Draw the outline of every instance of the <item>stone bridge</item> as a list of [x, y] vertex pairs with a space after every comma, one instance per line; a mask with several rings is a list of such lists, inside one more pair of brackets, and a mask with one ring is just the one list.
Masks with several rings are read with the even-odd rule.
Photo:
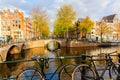
[[7, 58], [11, 56], [10, 55], [18, 54], [22, 55], [22, 51], [26, 49], [28, 49], [38, 47], [44, 47], [45, 48], [47, 43], [52, 42], [50, 41], [54, 41], [59, 42], [62, 47], [66, 46], [65, 41], [63, 40], [57, 40], [49, 39], [47, 40], [41, 40], [33, 41], [29, 41], [22, 43], [17, 43], [6, 45], [7, 46], [0, 47], [0, 61], [9, 61], [9, 58]]
[[15, 44], [11, 44], [1, 47], [0, 48], [0, 61], [6, 61], [8, 56], [11, 54], [16, 54], [21, 53], [25, 45], [24, 43], [13, 43]]

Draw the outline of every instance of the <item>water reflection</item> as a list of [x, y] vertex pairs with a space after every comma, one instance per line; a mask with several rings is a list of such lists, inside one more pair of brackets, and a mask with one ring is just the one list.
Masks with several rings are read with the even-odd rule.
[[[101, 53], [106, 53], [107, 51], [107, 53], [111, 52], [116, 51], [120, 52], [120, 46], [116, 46], [118, 47], [101, 48], [97, 47], [92, 47], [76, 48], [61, 48], [61, 52], [58, 54], [54, 52], [49, 52], [51, 51], [46, 50], [46, 48], [35, 48], [27, 50], [24, 51], [25, 54], [23, 58], [19, 58], [22, 59], [31, 59], [31, 56], [35, 55], [39, 55], [43, 57], [57, 57], [58, 55], [63, 56], [78, 56], [84, 53], [84, 54], [93, 55]], [[22, 62], [17, 64], [11, 65], [13, 64], [7, 64], [9, 65], [4, 64], [0, 65], [0, 71], [1, 75], [0, 73], [0, 78], [7, 76], [14, 75], [18, 74], [21, 70], [20, 71], [21, 67], [28, 66], [37, 66], [39, 69], [39, 67], [37, 63], [32, 61], [33, 62]], [[51, 62], [50, 64], [50, 68], [45, 70], [47, 72], [53, 72], [60, 63], [59, 64], [59, 60], [54, 61], [56, 62]], [[76, 64], [80, 64], [81, 63], [81, 59], [64, 59], [63, 61], [67, 64], [72, 63]], [[96, 62], [96, 64], [100, 65], [99, 64], [103, 65], [106, 63], [103, 61], [99, 61], [101, 62]], [[113, 57], [115, 62], [116, 60], [117, 62], [117, 57]], [[18, 55], [15, 56], [18, 57]], [[101, 56], [100, 58], [102, 58]]]
[[48, 43], [47, 43], [46, 47], [48, 51], [57, 51], [55, 50], [60, 49], [60, 43], [56, 41], [52, 41]]

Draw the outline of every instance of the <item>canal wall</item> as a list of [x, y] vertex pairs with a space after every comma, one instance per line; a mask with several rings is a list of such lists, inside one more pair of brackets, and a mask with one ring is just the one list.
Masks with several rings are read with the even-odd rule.
[[70, 41], [67, 46], [68, 47], [87, 47], [94, 46], [98, 46], [100, 44], [98, 43], [91, 43], [87, 42], [75, 41]]
[[[6, 61], [7, 58], [8, 60], [7, 56], [11, 54], [13, 54], [22, 53], [23, 49], [28, 49], [40, 47], [45, 49], [47, 44], [51, 41], [55, 41], [54, 40], [39, 40], [35, 41], [27, 41], [23, 43], [19, 43], [13, 44], [6, 46], [0, 48], [0, 58], [2, 61]], [[101, 45], [106, 47], [107, 46], [113, 46], [120, 45], [120, 43], [101, 43], [103, 44], [97, 43], [93, 43], [85, 42], [77, 41], [73, 41], [59, 40], [58, 41], [56, 40], [58, 42], [59, 42], [61, 47], [87, 47], [100, 46]]]
[[[24, 49], [27, 49], [39, 47], [46, 47], [46, 44], [50, 42], [51, 41], [53, 40], [38, 40], [36, 41], [29, 41], [25, 42], [25, 46]], [[60, 41], [56, 41], [59, 42], [61, 47], [66, 47], [66, 41], [64, 40]]]
[[[106, 43], [108, 42], [104, 43], [95, 42], [97, 43], [88, 42], [76, 41], [68, 41], [67, 43], [65, 40], [61, 46], [63, 47], [93, 47], [91, 46], [95, 47], [100, 46], [106, 47], [111, 46], [120, 46], [120, 42], [112, 42]], [[62, 46], [62, 45], [63, 45], [64, 46]]]
[[[74, 41], [69, 41], [63, 40], [61, 41], [57, 41], [59, 42], [61, 47], [85, 47], [98, 46], [102, 45], [105, 46], [103, 45], [108, 46], [113, 46], [120, 45], [120, 43], [92, 43], [88, 42]], [[26, 49], [38, 47], [46, 47], [46, 44], [50, 42], [50, 39], [49, 41], [47, 40], [39, 40], [37, 41], [29, 41], [25, 43], [25, 45], [24, 49]]]
[[[86, 47], [93, 46], [97, 46], [100, 44], [98, 43], [91, 43], [87, 42], [73, 41], [69, 41], [63, 40], [61, 41], [57, 41], [59, 42], [61, 47]], [[38, 47], [46, 47], [46, 44], [50, 42], [51, 41], [39, 40], [37, 41], [29, 41], [25, 43], [25, 45], [24, 49], [26, 49]]]

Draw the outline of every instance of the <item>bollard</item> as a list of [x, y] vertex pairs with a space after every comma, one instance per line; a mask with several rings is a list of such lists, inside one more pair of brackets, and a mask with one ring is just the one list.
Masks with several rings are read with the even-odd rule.
[[86, 64], [86, 54], [82, 54], [82, 64]]
[[[82, 67], [82, 69], [81, 74], [82, 72], [81, 77], [82, 80], [86, 80], [85, 75], [86, 71], [85, 68], [87, 67]], [[86, 64], [86, 54], [82, 54], [81, 58], [82, 56], [82, 64]]]
[[120, 64], [120, 53], [118, 53], [118, 61]]

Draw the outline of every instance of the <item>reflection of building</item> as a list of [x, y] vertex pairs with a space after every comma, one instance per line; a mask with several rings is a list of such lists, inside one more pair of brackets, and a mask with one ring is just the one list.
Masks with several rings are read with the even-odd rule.
[[25, 34], [24, 34], [26, 39], [29, 40], [33, 38], [34, 38], [34, 33], [35, 35], [34, 31], [35, 31], [32, 27], [32, 22], [30, 18], [25, 18]]
[[24, 38], [23, 33], [24, 35], [24, 16], [22, 11], [21, 13], [18, 9], [14, 9], [14, 10], [12, 13], [9, 9], [5, 9], [7, 10], [4, 10], [0, 12], [1, 20], [1, 26], [0, 24], [1, 28], [1, 32], [2, 36], [4, 36], [7, 41], [8, 38], [12, 38], [16, 40], [20, 40]]

